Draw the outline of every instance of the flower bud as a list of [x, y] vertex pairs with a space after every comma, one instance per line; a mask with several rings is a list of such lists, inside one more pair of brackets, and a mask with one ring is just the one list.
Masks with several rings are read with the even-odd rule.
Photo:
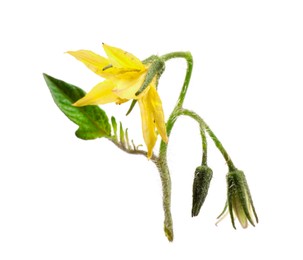
[[236, 229], [235, 225], [235, 221], [234, 214], [235, 214], [241, 225], [245, 229], [248, 225], [248, 220], [254, 227], [255, 225], [254, 221], [258, 224], [258, 219], [253, 203], [247, 182], [245, 176], [243, 172], [239, 170], [235, 170], [228, 173], [226, 177], [227, 181], [227, 205], [222, 213], [219, 218], [226, 212], [228, 208], [230, 214], [232, 225]]
[[193, 184], [193, 188], [192, 213], [192, 217], [197, 216], [204, 202], [207, 195], [211, 179], [213, 174], [212, 170], [208, 167], [204, 165], [197, 167], [195, 171], [195, 175]]

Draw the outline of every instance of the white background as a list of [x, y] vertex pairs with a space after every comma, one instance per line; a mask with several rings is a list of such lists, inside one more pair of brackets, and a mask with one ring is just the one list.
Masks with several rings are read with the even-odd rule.
[[[0, 2], [0, 85], [1, 89], [0, 168], [0, 259], [177, 259], [276, 259], [302, 259], [302, 201], [303, 197], [302, 164], [303, 129], [302, 125], [303, 43], [303, 12], [302, 1], [257, 0], [253, 1], [159, 1], [103, 1], [12, 1]], [[125, 154], [106, 140], [84, 141], [77, 139], [74, 134], [77, 127], [64, 116], [55, 105], [42, 76], [43, 72], [79, 86], [87, 91], [101, 79], [65, 52], [69, 50], [89, 49], [103, 55], [102, 42], [125, 49], [142, 59], [154, 54], [160, 55], [173, 51], [191, 51], [195, 62], [192, 80], [184, 106], [202, 115], [224, 144], [237, 167], [245, 171], [261, 223], [254, 227], [233, 229], [228, 218], [215, 227], [216, 218], [223, 208], [226, 197], [225, 176], [227, 168], [219, 153], [210, 141], [209, 165], [215, 171], [209, 194], [198, 218], [191, 218], [191, 186], [195, 167], [199, 165], [201, 153], [198, 128], [187, 118], [180, 118], [170, 138], [169, 151], [169, 163], [172, 179], [172, 211], [174, 219], [175, 241], [169, 244], [163, 233], [163, 216], [159, 176], [153, 164], [142, 157]], [[160, 83], [159, 89], [167, 118], [175, 102], [182, 83], [186, 66], [183, 61], [175, 60], [167, 63], [167, 69]], [[138, 107], [128, 118], [124, 117], [129, 105], [116, 106], [112, 104], [103, 107], [109, 115], [114, 115], [128, 127], [130, 135], [138, 144], [142, 142]]]

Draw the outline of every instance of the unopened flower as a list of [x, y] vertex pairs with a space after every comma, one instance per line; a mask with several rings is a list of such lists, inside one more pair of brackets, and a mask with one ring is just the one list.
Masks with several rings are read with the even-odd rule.
[[235, 223], [235, 219], [234, 215], [235, 215], [243, 228], [247, 227], [249, 221], [255, 227], [255, 222], [258, 223], [258, 219], [253, 203], [247, 182], [245, 176], [243, 172], [239, 170], [235, 170], [228, 173], [226, 177], [227, 181], [227, 201], [225, 207], [223, 211], [218, 218], [219, 218], [219, 223], [229, 212], [231, 219], [232, 225], [236, 230]]
[[192, 217], [197, 216], [198, 216], [199, 213], [208, 193], [209, 186], [212, 178], [213, 173], [211, 169], [207, 166], [203, 165], [198, 167], [197, 167], [195, 171], [195, 175], [193, 185], [193, 191], [192, 198], [193, 196], [192, 205]]
[[74, 106], [99, 105], [113, 102], [120, 104], [132, 100], [138, 100], [141, 113], [143, 137], [148, 151], [147, 156], [150, 158], [157, 139], [158, 132], [164, 142], [168, 142], [168, 138], [166, 133], [166, 129], [161, 99], [158, 94], [156, 88], [157, 75], [152, 73], [152, 78], [148, 80], [148, 85], [141, 89], [142, 86], [146, 81], [147, 76], [151, 76], [149, 72], [150, 63], [144, 64], [137, 58], [131, 54], [118, 48], [103, 44], [104, 51], [106, 52], [108, 59], [87, 50], [71, 51], [67, 52], [83, 63], [94, 72], [105, 79], [105, 80], [92, 88], [92, 90], [74, 104]]

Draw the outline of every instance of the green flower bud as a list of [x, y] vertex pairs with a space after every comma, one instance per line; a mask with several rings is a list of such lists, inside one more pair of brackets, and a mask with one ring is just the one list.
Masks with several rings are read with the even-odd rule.
[[193, 188], [192, 213], [192, 217], [197, 216], [198, 216], [200, 210], [203, 204], [208, 193], [210, 182], [212, 178], [213, 173], [211, 169], [208, 167], [203, 165], [198, 167], [197, 167], [195, 171], [195, 175], [193, 184]]
[[239, 170], [234, 170], [236, 171], [229, 172], [226, 177], [227, 181], [227, 203], [222, 213], [218, 218], [221, 218], [220, 221], [225, 212], [226, 214], [228, 209], [233, 227], [236, 229], [235, 224], [234, 213], [243, 228], [247, 227], [249, 222], [254, 226], [256, 226], [254, 222], [258, 223], [258, 219], [253, 203], [247, 182], [245, 176], [243, 172]]

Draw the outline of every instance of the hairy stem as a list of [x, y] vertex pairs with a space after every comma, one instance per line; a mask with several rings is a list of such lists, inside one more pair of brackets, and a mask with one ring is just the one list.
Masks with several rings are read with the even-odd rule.
[[167, 164], [167, 162], [162, 160], [161, 161], [160, 157], [156, 164], [157, 167], [160, 174], [161, 181], [162, 185], [162, 189], [163, 195], [162, 200], [164, 212], [164, 231], [166, 236], [170, 242], [172, 242], [174, 237], [173, 232], [173, 225], [171, 212], [170, 207], [171, 209], [171, 182], [169, 170]]
[[205, 132], [205, 128], [199, 123], [200, 129], [200, 133], [202, 141], [202, 149], [203, 151], [202, 156], [202, 160], [201, 165], [207, 166], [207, 141]]
[[204, 128], [214, 142], [217, 147], [223, 156], [229, 168], [229, 171], [233, 171], [237, 169], [236, 168], [233, 163], [230, 157], [225, 149], [222, 144], [210, 128], [200, 116], [194, 112], [186, 109], [182, 109], [180, 112], [180, 115], [183, 115], [188, 116], [192, 118], [198, 122], [200, 126], [200, 130], [202, 126], [202, 128]]
[[[160, 149], [158, 158], [158, 162], [156, 164], [161, 177], [163, 197], [163, 205], [165, 218], [164, 221], [164, 230], [167, 237], [169, 241], [173, 241], [173, 225], [171, 213], [171, 180], [169, 171], [167, 163], [167, 144], [161, 140]], [[160, 57], [165, 61], [169, 60], [173, 58], [182, 58], [186, 59], [187, 63], [187, 69], [183, 85], [177, 102], [166, 124], [167, 137], [169, 137], [172, 129], [175, 123], [179, 113], [181, 109], [186, 95], [190, 80], [192, 72], [193, 65], [193, 61], [191, 53], [187, 52], [175, 52], [164, 55]]]
[[[227, 152], [220, 141], [201, 117], [195, 112], [182, 108], [188, 88], [193, 68], [193, 59], [190, 52], [172, 52], [174, 53], [169, 53], [160, 57], [160, 60], [164, 62], [174, 58], [182, 58], [186, 60], [187, 64], [187, 69], [183, 85], [176, 104], [167, 121], [166, 128], [167, 136], [169, 137], [173, 127], [178, 117], [182, 115], [188, 116], [198, 122], [200, 129], [200, 133], [202, 141], [202, 147], [203, 151], [202, 160], [202, 165], [207, 165], [207, 146], [206, 131], [214, 142], [217, 147], [222, 154], [230, 170], [231, 171], [236, 169]], [[162, 200], [164, 212], [164, 231], [169, 241], [173, 241], [173, 224], [171, 212], [171, 180], [167, 160], [167, 151], [168, 145], [161, 140], [159, 155], [152, 154], [151, 160], [156, 166], [160, 174], [163, 196]], [[147, 157], [147, 152], [137, 149], [133, 144], [133, 149], [128, 144], [127, 146], [122, 142], [115, 139], [108, 139], [113, 142], [120, 149], [130, 154], [138, 154]]]
[[[193, 60], [192, 56], [190, 52], [174, 52], [161, 56], [162, 59], [166, 61], [173, 58], [182, 58], [186, 59], [187, 63], [187, 69], [183, 85], [177, 102], [166, 124], [166, 127], [167, 135], [169, 138], [172, 129], [176, 121], [183, 104], [187, 91], [189, 84], [192, 72], [193, 64]], [[164, 161], [166, 161], [167, 148], [167, 144], [161, 140], [159, 157]]]
[[[136, 150], [134, 145], [134, 148], [128, 147], [127, 148], [124, 144], [113, 139], [108, 138], [108, 140], [109, 140], [117, 146], [118, 148], [127, 153], [137, 155], [142, 155], [146, 157], [147, 157], [147, 152], [143, 150], [137, 149]], [[159, 158], [154, 154], [153, 153], [150, 159], [150, 160], [156, 164], [158, 163]]]
[[162, 56], [160, 57], [165, 61], [167, 61], [174, 58], [182, 58], [186, 60], [187, 64], [187, 69], [184, 81], [183, 86], [180, 93], [175, 109], [177, 108], [181, 108], [183, 104], [188, 88], [192, 72], [193, 66], [193, 58], [190, 52], [173, 52]]

